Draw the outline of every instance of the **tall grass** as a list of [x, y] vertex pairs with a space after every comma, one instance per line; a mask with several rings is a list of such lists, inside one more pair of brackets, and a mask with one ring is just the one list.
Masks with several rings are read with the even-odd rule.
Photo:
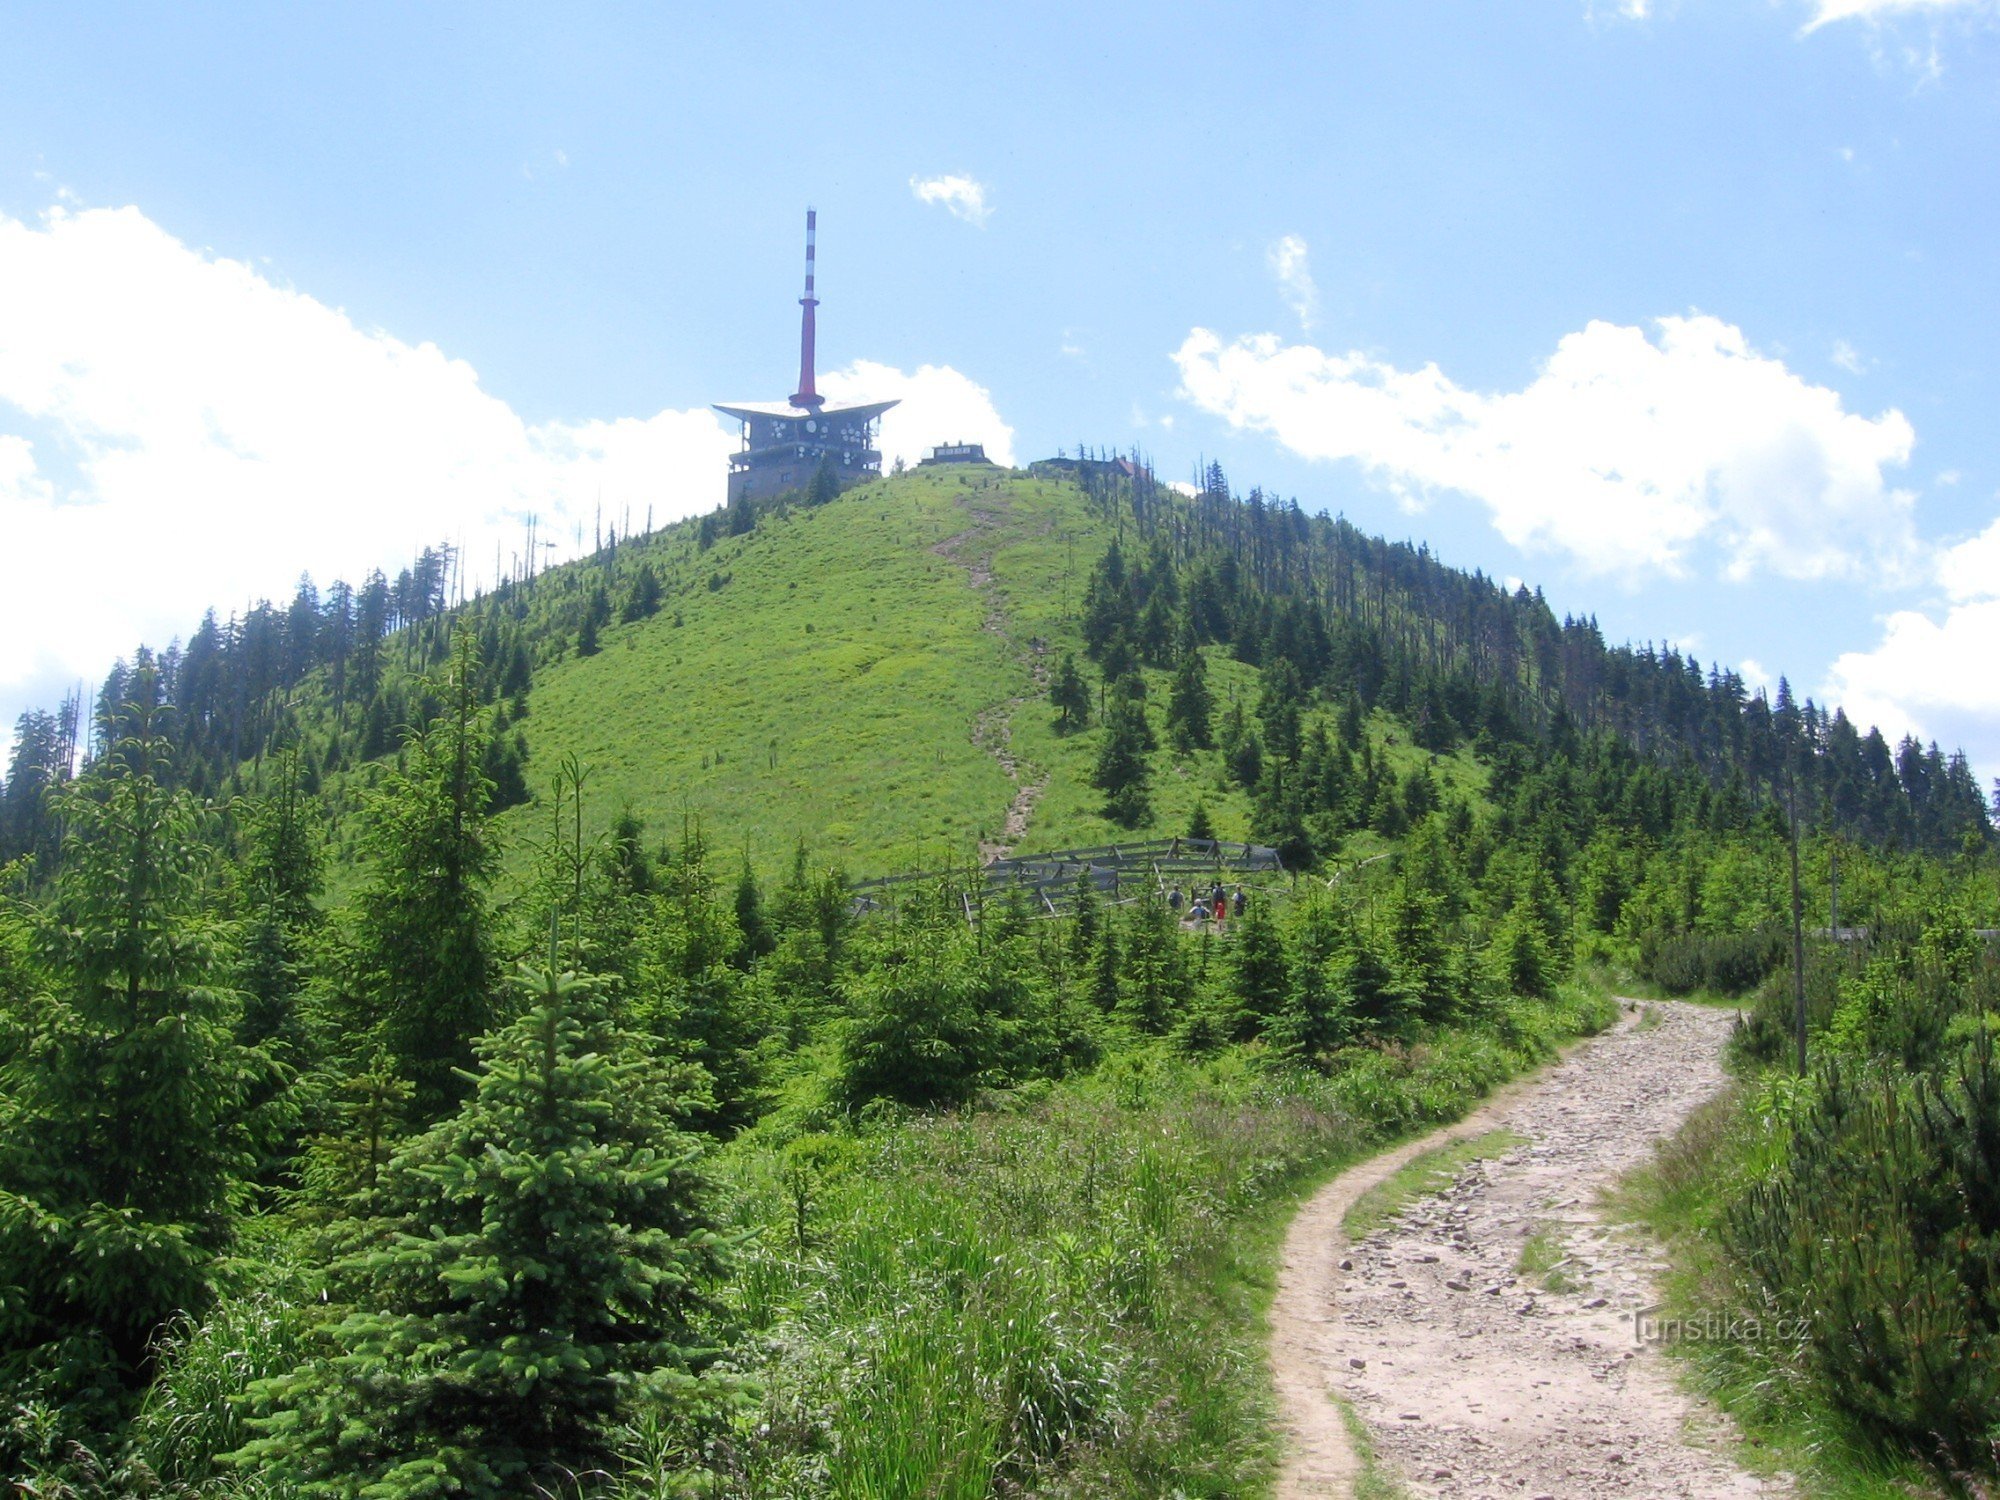
[[[1554, 1003], [1525, 1003], [1411, 1046], [1355, 1049], [1327, 1075], [1279, 1073], [1245, 1050], [1197, 1062], [1160, 1047], [1123, 1056], [1084, 1078], [995, 1097], [960, 1115], [885, 1118], [830, 1134], [751, 1133], [721, 1154], [737, 1226], [752, 1233], [726, 1288], [750, 1399], [719, 1426], [694, 1421], [670, 1392], [639, 1400], [624, 1437], [625, 1472], [573, 1476], [574, 1500], [770, 1500], [984, 1500], [988, 1497], [1247, 1497], [1267, 1488], [1276, 1455], [1259, 1323], [1289, 1205], [1324, 1175], [1398, 1134], [1454, 1118], [1496, 1082], [1613, 1018], [1612, 1004], [1573, 993]], [[255, 1474], [227, 1473], [214, 1460], [240, 1443], [245, 1387], [306, 1358], [308, 1277], [279, 1267], [247, 1282], [200, 1322], [175, 1329], [162, 1348], [162, 1374], [133, 1428], [123, 1474], [145, 1476], [145, 1491], [85, 1483], [49, 1493], [207, 1495], [276, 1500]]]
[[1496, 1082], [1549, 1053], [1557, 1040], [1607, 1023], [1611, 1007], [1573, 995], [1562, 1003], [1513, 1008], [1483, 1027], [1437, 1033], [1418, 1047], [1355, 1050], [1329, 1076], [1274, 1074], [1239, 1056], [1199, 1064], [1158, 1052], [1131, 1057], [1025, 1105], [877, 1127], [844, 1152], [807, 1152], [826, 1165], [802, 1184], [795, 1148], [746, 1141], [733, 1155], [742, 1226], [760, 1231], [735, 1280], [738, 1314], [753, 1340], [752, 1365], [765, 1393], [723, 1462], [728, 1494], [963, 1500], [1024, 1493], [1070, 1496], [1245, 1496], [1266, 1485], [1274, 1456], [1257, 1318], [1285, 1205], [1309, 1182], [1396, 1134], [1455, 1117]]

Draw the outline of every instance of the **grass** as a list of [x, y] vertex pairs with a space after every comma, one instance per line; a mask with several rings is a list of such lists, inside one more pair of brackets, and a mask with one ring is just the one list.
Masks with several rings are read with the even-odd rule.
[[1350, 1240], [1363, 1239], [1400, 1214], [1414, 1202], [1442, 1191], [1472, 1162], [1499, 1156], [1525, 1143], [1525, 1138], [1513, 1131], [1501, 1129], [1447, 1143], [1417, 1155], [1388, 1178], [1363, 1194], [1343, 1217], [1342, 1230]]
[[[665, 580], [661, 611], [648, 620], [605, 627], [596, 656], [563, 655], [538, 667], [529, 706], [530, 787], [539, 792], [548, 770], [571, 753], [590, 768], [587, 809], [600, 827], [628, 807], [656, 831], [676, 829], [684, 813], [744, 844], [761, 871], [781, 871], [798, 838], [858, 875], [945, 866], [970, 857], [980, 838], [998, 838], [1015, 786], [972, 734], [981, 713], [1007, 713], [1023, 779], [1045, 783], [1022, 852], [1185, 831], [1196, 801], [1206, 802], [1221, 837], [1249, 835], [1249, 797], [1226, 781], [1217, 751], [1154, 754], [1154, 821], [1136, 835], [1105, 820], [1091, 778], [1103, 731], [1060, 735], [1031, 665], [1082, 650], [1079, 620], [1084, 583], [1108, 539], [1103, 523], [1072, 484], [998, 470], [914, 472], [861, 487], [818, 509], [789, 511], [699, 554], [684, 528], [625, 549], [650, 560]], [[1210, 687], [1222, 705], [1233, 693], [1254, 702], [1255, 669], [1210, 651]], [[542, 830], [540, 813], [528, 806], [502, 816], [501, 829], [517, 873]], [[1147, 671], [1156, 719], [1164, 714], [1168, 674]], [[537, 586], [581, 588], [561, 569]], [[975, 587], [974, 566], [991, 577]]]
[[1359, 1471], [1353, 1489], [1353, 1500], [1409, 1500], [1409, 1491], [1381, 1466], [1372, 1436], [1365, 1424], [1346, 1402], [1335, 1401], [1359, 1463]]
[[1517, 1262], [1517, 1273], [1536, 1282], [1545, 1290], [1555, 1293], [1571, 1292], [1579, 1289], [1582, 1284], [1564, 1270], [1569, 1258], [1563, 1251], [1561, 1237], [1548, 1226], [1538, 1225], [1525, 1237]]
[[[1664, 1280], [1661, 1317], [1697, 1318], [1706, 1314], [1759, 1316], [1762, 1301], [1725, 1253], [1716, 1232], [1728, 1205], [1748, 1183], [1770, 1168], [1783, 1149], [1782, 1134], [1754, 1108], [1755, 1090], [1741, 1084], [1699, 1108], [1651, 1161], [1628, 1176], [1611, 1196], [1612, 1212], [1648, 1228], [1667, 1248], [1672, 1268]], [[1755, 1472], [1789, 1471], [1798, 1478], [1801, 1493], [1819, 1500], [1902, 1500], [1941, 1493], [1923, 1468], [1884, 1454], [1821, 1398], [1793, 1361], [1795, 1352], [1774, 1342], [1685, 1341], [1670, 1346], [1683, 1381], [1734, 1417], [1743, 1438], [1736, 1457]]]
[[[529, 745], [527, 785], [538, 801], [506, 811], [496, 822], [511, 894], [529, 877], [548, 830], [545, 802], [556, 768], [572, 754], [587, 769], [586, 822], [599, 831], [628, 809], [660, 840], [692, 817], [771, 878], [788, 868], [795, 843], [859, 876], [968, 862], [982, 839], [999, 839], [1016, 785], [973, 735], [976, 722], [1008, 722], [1021, 780], [1043, 788], [1019, 850], [1025, 853], [1186, 832], [1198, 802], [1225, 840], [1251, 836], [1251, 802], [1214, 749], [1178, 752], [1163, 741], [1170, 674], [1146, 669], [1150, 711], [1163, 742], [1150, 758], [1152, 818], [1138, 830], [1111, 823], [1091, 779], [1104, 734], [1100, 724], [1063, 736], [1033, 670], [1082, 652], [1080, 617], [1084, 584], [1111, 536], [1106, 522], [1069, 481], [983, 467], [949, 474], [923, 469], [858, 487], [825, 506], [765, 516], [754, 530], [700, 551], [690, 522], [548, 571], [495, 607], [523, 619], [536, 657], [526, 716], [516, 727]], [[380, 761], [328, 773], [329, 895], [336, 906], [352, 895], [368, 793], [385, 769]], [[1415, 746], [1395, 716], [1376, 709], [1365, 720], [1380, 761], [1396, 775], [1427, 765], [1443, 793], [1481, 800], [1488, 773], [1466, 749], [1437, 758]], [[642, 560], [661, 581], [660, 610], [649, 618], [603, 626], [596, 655], [577, 657], [572, 636], [587, 596], [601, 585], [616, 607]], [[1258, 672], [1219, 647], [1205, 649], [1217, 727], [1233, 701], [1255, 711]], [[322, 691], [301, 693], [297, 713], [317, 743], [336, 731]], [[1364, 829], [1334, 856], [1349, 863], [1396, 847]], [[407, 670], [408, 641], [394, 636], [387, 655], [392, 679]], [[1340, 706], [1322, 703], [1307, 714], [1331, 726]]]
[[[1505, 1078], [1553, 1055], [1561, 1041], [1609, 1023], [1610, 1006], [1572, 992], [1552, 1004], [1517, 1002], [1484, 1024], [1434, 1032], [1410, 1047], [1356, 1049], [1328, 1075], [1271, 1072], [1249, 1049], [1193, 1060], [1159, 1043], [1119, 1054], [1089, 1075], [987, 1097], [976, 1113], [810, 1123], [800, 1111], [782, 1111], [716, 1154], [731, 1226], [746, 1232], [724, 1293], [736, 1364], [752, 1380], [750, 1400], [706, 1448], [715, 1500], [783, 1495], [792, 1500], [978, 1500], [1026, 1492], [1070, 1500], [1249, 1497], [1268, 1492], [1281, 1455], [1265, 1361], [1266, 1317], [1284, 1231], [1296, 1203], [1329, 1175], [1399, 1134], [1448, 1121]], [[255, 1478], [214, 1475], [212, 1454], [241, 1439], [235, 1397], [251, 1377], [296, 1361], [313, 1279], [299, 1259], [310, 1237], [269, 1241], [202, 1324], [175, 1331], [162, 1377], [134, 1434], [147, 1458], [201, 1493], [264, 1497]], [[663, 1478], [686, 1454], [687, 1418], [664, 1388], [657, 1407], [641, 1403], [627, 1434], [628, 1476], [578, 1488], [607, 1500], [692, 1493]], [[1372, 1496], [1396, 1494], [1378, 1474]]]
[[[985, 608], [961, 564], [931, 549], [965, 527], [952, 487], [914, 477], [867, 486], [826, 507], [767, 518], [756, 530], [677, 564], [659, 615], [604, 630], [598, 655], [566, 658], [537, 671], [527, 728], [536, 770], [572, 753], [593, 770], [587, 793], [601, 822], [628, 806], [656, 829], [675, 827], [684, 811], [748, 844], [753, 859], [767, 870], [781, 867], [798, 837], [861, 870], [946, 862], [964, 852], [1012, 794], [996, 762], [970, 740], [975, 715], [1017, 689], [1024, 672], [982, 624]], [[532, 808], [501, 820], [516, 845], [541, 833]]]
[[[757, 1232], [737, 1280], [737, 1315], [766, 1357], [753, 1371], [766, 1392], [740, 1448], [744, 1494], [973, 1498], [1022, 1490], [1067, 1497], [1246, 1496], [1266, 1492], [1279, 1457], [1263, 1351], [1281, 1238], [1295, 1205], [1321, 1181], [1399, 1134], [1449, 1120], [1506, 1077], [1551, 1055], [1560, 1040], [1607, 1023], [1609, 1007], [1576, 997], [1560, 1005], [1521, 1007], [1508, 1028], [1441, 1031], [1405, 1052], [1358, 1051], [1330, 1076], [1273, 1075], [1239, 1052], [1197, 1062], [1155, 1049], [1119, 1056], [1092, 1075], [977, 1114], [908, 1120], [840, 1139], [754, 1133], [724, 1154], [742, 1228]], [[801, 1244], [792, 1161], [815, 1161]]]

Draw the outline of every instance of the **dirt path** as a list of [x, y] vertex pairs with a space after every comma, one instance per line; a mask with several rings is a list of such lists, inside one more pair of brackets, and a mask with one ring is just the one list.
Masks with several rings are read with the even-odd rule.
[[[1595, 1208], [1600, 1191], [1638, 1163], [1724, 1082], [1720, 1059], [1730, 1014], [1671, 1002], [1628, 1012], [1616, 1028], [1497, 1095], [1460, 1123], [1348, 1171], [1308, 1202], [1288, 1232], [1273, 1310], [1270, 1355], [1290, 1452], [1276, 1492], [1284, 1500], [1351, 1495], [1360, 1465], [1334, 1399], [1346, 1402], [1366, 1427], [1382, 1467], [1417, 1497], [1745, 1496], [1790, 1494], [1785, 1482], [1753, 1478], [1728, 1459], [1727, 1421], [1678, 1389], [1656, 1348], [1636, 1342], [1633, 1312], [1652, 1303], [1657, 1250], [1633, 1234], [1606, 1226]], [[1419, 1153], [1450, 1140], [1500, 1129], [1516, 1131], [1527, 1144], [1467, 1167], [1449, 1187], [1351, 1247], [1341, 1238], [1340, 1221], [1359, 1197]], [[1558, 1265], [1560, 1291], [1518, 1268], [1524, 1243], [1538, 1234]]]
[[[1024, 654], [1016, 647], [991, 566], [990, 539], [998, 527], [999, 513], [972, 497], [961, 498], [970, 518], [968, 527], [932, 547], [930, 551], [966, 567], [971, 583], [987, 607], [981, 627], [1024, 655], [1036, 695], [1046, 695], [1049, 679], [1045, 641], [1030, 640]], [[978, 848], [982, 862], [1008, 855], [1025, 834], [1035, 805], [1047, 785], [1047, 775], [1023, 764], [1012, 748], [1012, 723], [1015, 714], [1028, 700], [1026, 695], [1017, 695], [985, 708], [975, 718], [971, 733], [972, 743], [993, 756], [1014, 787], [999, 839], [982, 839]]]

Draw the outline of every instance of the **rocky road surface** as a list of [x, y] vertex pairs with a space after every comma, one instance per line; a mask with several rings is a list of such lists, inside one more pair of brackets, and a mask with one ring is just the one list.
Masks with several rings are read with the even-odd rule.
[[[1461, 1123], [1356, 1167], [1317, 1194], [1289, 1231], [1272, 1316], [1271, 1358], [1290, 1450], [1277, 1493], [1285, 1500], [1350, 1495], [1360, 1467], [1335, 1397], [1364, 1424], [1382, 1470], [1414, 1496], [1597, 1500], [1601, 1497], [1729, 1497], [1791, 1494], [1788, 1481], [1752, 1476], [1731, 1460], [1728, 1421], [1678, 1388], [1659, 1348], [1635, 1337], [1635, 1314], [1657, 1301], [1658, 1248], [1633, 1231], [1614, 1228], [1600, 1217], [1599, 1195], [1725, 1084], [1720, 1055], [1733, 1017], [1727, 1012], [1671, 1002], [1629, 1007], [1618, 1026], [1490, 1100]], [[1357, 1198], [1412, 1157], [1446, 1141], [1501, 1129], [1517, 1132], [1526, 1144], [1469, 1165], [1449, 1187], [1352, 1246], [1343, 1241], [1339, 1223]], [[1522, 1249], [1535, 1237], [1541, 1270], [1522, 1270]]]

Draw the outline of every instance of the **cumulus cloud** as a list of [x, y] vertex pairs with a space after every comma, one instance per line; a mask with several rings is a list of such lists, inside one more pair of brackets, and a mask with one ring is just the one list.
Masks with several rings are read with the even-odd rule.
[[970, 176], [963, 174], [943, 174], [926, 178], [911, 176], [910, 186], [915, 198], [924, 203], [943, 207], [956, 217], [977, 227], [983, 227], [990, 216], [991, 209], [986, 196], [986, 186]]
[[[527, 518], [565, 550], [598, 514], [661, 523], [719, 505], [736, 430], [708, 409], [532, 424], [483, 387], [472, 367], [435, 347], [359, 326], [345, 314], [242, 263], [188, 248], [135, 209], [86, 210], [58, 207], [33, 224], [0, 216], [0, 595], [0, 740], [23, 707], [50, 702], [68, 683], [96, 681], [115, 657], [189, 633], [205, 606], [227, 611], [259, 597], [286, 597], [304, 570], [323, 582], [401, 568], [425, 545], [461, 546], [469, 577], [490, 579], [496, 555], [522, 551]], [[872, 365], [829, 377], [824, 388], [837, 395], [844, 376], [908, 399], [898, 426], [933, 420], [930, 442], [966, 431], [1012, 446], [984, 391], [956, 371], [927, 366], [913, 375]]]
[[950, 366], [924, 365], [911, 373], [865, 359], [819, 377], [817, 388], [833, 402], [860, 402], [896, 399], [901, 403], [883, 417], [880, 442], [885, 467], [892, 467], [897, 458], [914, 465], [936, 445], [961, 441], [982, 443], [990, 460], [1005, 467], [1014, 465], [1013, 429], [1001, 418], [987, 389]]
[[1461, 387], [1433, 365], [1407, 371], [1357, 352], [1334, 354], [1260, 334], [1226, 343], [1210, 330], [1195, 328], [1175, 354], [1184, 399], [1242, 429], [1264, 432], [1306, 459], [1353, 460], [1413, 508], [1446, 491], [1483, 503], [1503, 537], [1525, 550], [1564, 550], [1587, 570], [1634, 576], [1657, 571], [1684, 576], [1697, 546], [1714, 546], [1734, 579], [1766, 571], [1793, 578], [1902, 576], [1914, 554], [1909, 492], [1891, 487], [1884, 471], [1907, 464], [1914, 438], [1910, 423], [1895, 409], [1871, 419], [1845, 410], [1838, 392], [1814, 385], [1752, 348], [1740, 330], [1711, 316], [1658, 319], [1654, 332], [1598, 321], [1562, 339], [1533, 381], [1517, 392], [1485, 393]]
[[1824, 694], [1827, 701], [1840, 703], [1857, 724], [1878, 724], [1891, 739], [1905, 733], [1963, 744], [1977, 765], [2000, 770], [2000, 676], [1992, 668], [2000, 647], [2000, 599], [1989, 598], [1951, 606], [1940, 620], [1917, 610], [1896, 611], [1886, 618], [1882, 640], [1871, 650], [1841, 654], [1831, 668]]
[[1309, 331], [1316, 321], [1319, 303], [1319, 293], [1310, 270], [1308, 245], [1302, 236], [1287, 234], [1273, 243], [1267, 250], [1267, 263], [1287, 304], [1292, 310], [1303, 328]]
[[1840, 654], [1829, 671], [1825, 692], [1828, 701], [1841, 703], [1858, 723], [1878, 723], [1891, 737], [1905, 733], [1963, 743], [1974, 761], [1991, 773], [2000, 770], [2000, 625], [2000, 520], [1994, 521], [1983, 533], [1938, 553], [1936, 573], [1945, 595], [1941, 611], [1900, 610], [1884, 619], [1882, 639], [1871, 649]]

